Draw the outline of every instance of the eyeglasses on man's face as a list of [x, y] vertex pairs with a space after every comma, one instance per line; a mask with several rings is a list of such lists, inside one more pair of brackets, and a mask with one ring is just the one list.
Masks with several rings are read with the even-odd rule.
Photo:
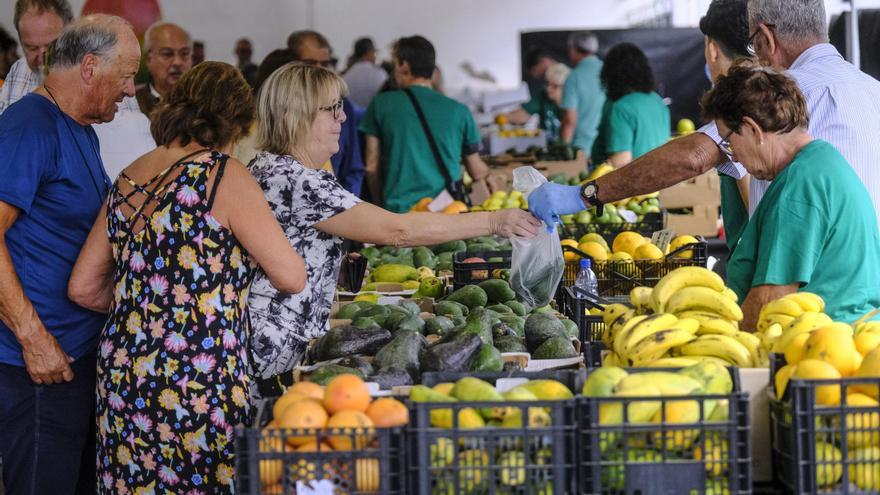
[[331, 105], [327, 106], [319, 107], [319, 110], [330, 112], [334, 120], [338, 120], [342, 112], [343, 106], [343, 101], [341, 98]]
[[722, 138], [718, 145], [719, 149], [724, 153], [729, 161], [734, 161], [734, 154], [730, 142], [730, 138], [734, 132], [732, 129], [726, 136]]
[[[757, 35], [762, 32], [761, 27], [760, 29], [761, 24], [760, 23], [756, 26], [756, 30], [749, 38], [746, 47], [747, 52], [753, 57], [757, 57], [757, 52], [754, 45]], [[762, 24], [769, 29], [774, 29], [776, 28], [775, 24]]]

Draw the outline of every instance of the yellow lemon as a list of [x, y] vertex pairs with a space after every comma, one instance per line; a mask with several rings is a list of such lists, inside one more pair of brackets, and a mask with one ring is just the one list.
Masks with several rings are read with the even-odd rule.
[[604, 246], [596, 242], [590, 241], [578, 245], [578, 249], [589, 255], [591, 257], [596, 261], [603, 261], [607, 260], [608, 256], [608, 252]]
[[635, 249], [646, 242], [644, 237], [637, 233], [628, 231], [624, 231], [616, 236], [612, 244], [612, 252], [618, 252], [622, 251], [634, 256]]
[[[668, 246], [668, 252], [672, 252], [681, 247], [690, 244], [700, 242], [695, 237], [688, 235], [683, 235], [675, 238]], [[694, 250], [688, 249], [674, 255], [674, 258], [692, 259]]]
[[637, 247], [634, 252], [632, 256], [636, 259], [662, 260], [664, 256], [663, 252], [656, 246], [650, 243], [646, 243]]

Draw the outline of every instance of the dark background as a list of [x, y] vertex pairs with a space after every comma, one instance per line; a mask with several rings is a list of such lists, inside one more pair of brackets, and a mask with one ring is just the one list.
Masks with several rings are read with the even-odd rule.
[[[705, 74], [704, 42], [702, 33], [697, 28], [638, 28], [636, 29], [602, 30], [593, 30], [599, 40], [599, 55], [601, 59], [610, 48], [621, 42], [631, 42], [638, 46], [646, 55], [650, 62], [658, 84], [657, 91], [662, 97], [671, 99], [670, 114], [673, 130], [680, 118], [689, 118], [699, 125], [700, 119], [699, 98], [711, 86]], [[530, 80], [526, 70], [525, 55], [534, 48], [539, 48], [555, 56], [556, 60], [569, 64], [567, 42], [570, 31], [521, 32], [520, 39], [522, 75], [524, 81]]]
[[[861, 70], [862, 70], [876, 79], [880, 79], [880, 53], [877, 49], [880, 42], [880, 9], [866, 9], [859, 12], [858, 17], [859, 29]], [[829, 36], [831, 42], [845, 58], [847, 54], [846, 45], [846, 21], [850, 13], [845, 13], [832, 19], [829, 28]]]

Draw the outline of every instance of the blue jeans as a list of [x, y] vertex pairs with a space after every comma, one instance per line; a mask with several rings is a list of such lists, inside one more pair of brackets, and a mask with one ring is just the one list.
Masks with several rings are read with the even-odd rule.
[[94, 415], [95, 401], [96, 357], [92, 355], [79, 359], [71, 365], [75, 379], [60, 384], [40, 385], [33, 383], [24, 368], [0, 363], [0, 453], [2, 457], [3, 479], [7, 495], [39, 495], [94, 494], [96, 489], [95, 469], [96, 424]]

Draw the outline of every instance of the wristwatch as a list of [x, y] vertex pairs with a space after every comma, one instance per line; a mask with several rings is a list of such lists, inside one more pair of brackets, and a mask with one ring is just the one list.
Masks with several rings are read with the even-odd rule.
[[590, 181], [583, 185], [580, 190], [580, 194], [583, 201], [587, 208], [594, 207], [596, 208], [596, 213], [598, 216], [602, 216], [604, 211], [604, 204], [598, 197], [599, 188], [596, 181]]

